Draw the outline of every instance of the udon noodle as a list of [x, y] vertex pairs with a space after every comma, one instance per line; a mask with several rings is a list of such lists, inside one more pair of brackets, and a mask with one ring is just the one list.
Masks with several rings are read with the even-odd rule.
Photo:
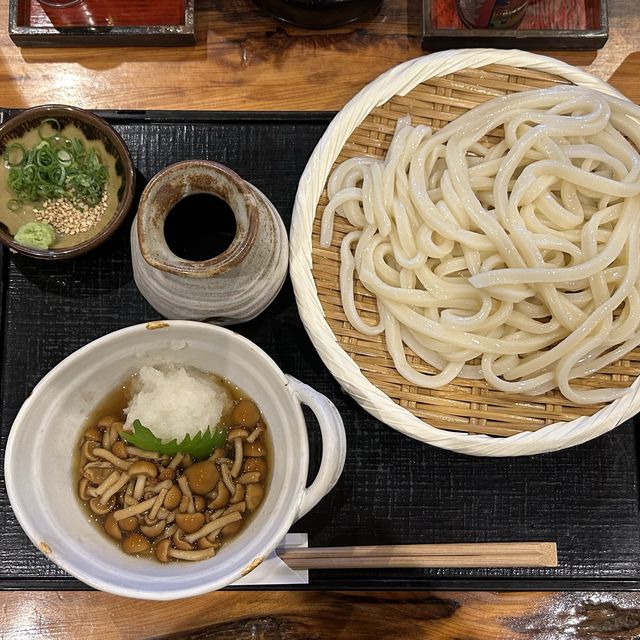
[[[625, 393], [622, 389], [582, 387], [574, 382], [613, 363], [640, 344], [640, 108], [627, 101], [575, 86], [559, 86], [496, 98], [461, 115], [438, 132], [425, 125], [412, 126], [408, 116], [400, 119], [385, 158], [355, 157], [338, 164], [327, 184], [329, 200], [322, 217], [321, 245], [331, 244], [335, 212], [345, 216], [353, 228], [341, 243], [340, 289], [346, 316], [355, 329], [370, 336], [384, 332], [387, 348], [399, 373], [411, 383], [426, 388], [438, 388], [457, 378], [485, 379], [492, 389], [536, 395], [557, 387], [568, 400], [580, 404], [608, 402]], [[359, 315], [354, 298], [354, 274], [376, 298], [379, 320], [375, 326]], [[406, 360], [405, 345], [437, 372], [420, 371]]]

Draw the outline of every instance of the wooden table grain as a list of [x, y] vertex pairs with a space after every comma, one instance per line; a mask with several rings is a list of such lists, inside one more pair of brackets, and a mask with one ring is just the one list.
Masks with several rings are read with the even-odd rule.
[[[10, 108], [53, 102], [70, 103], [92, 109], [249, 110], [338, 110], [361, 87], [391, 66], [422, 54], [417, 1], [385, 0], [381, 12], [369, 21], [318, 33], [285, 25], [267, 17], [248, 0], [199, 0], [196, 4], [197, 45], [183, 48], [93, 48], [19, 49], [10, 41], [6, 28], [0, 32], [0, 106]], [[633, 592], [496, 593], [470, 592], [407, 592], [225, 591], [171, 603], [142, 602], [89, 591], [0, 592], [0, 637], [14, 639], [137, 639], [166, 637], [226, 640], [282, 640], [399, 638], [516, 640], [619, 639], [640, 638], [640, 596]], [[633, 100], [640, 103], [640, 4], [635, 0], [610, 0], [610, 39], [599, 52], [546, 52], [558, 58], [585, 69], [608, 81]], [[8, 24], [7, 3], [0, 3], [0, 23]]]

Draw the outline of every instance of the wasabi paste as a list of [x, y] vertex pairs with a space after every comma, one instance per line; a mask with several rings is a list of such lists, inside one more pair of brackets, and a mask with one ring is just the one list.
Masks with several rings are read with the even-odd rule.
[[56, 233], [52, 226], [47, 223], [41, 222], [28, 222], [20, 227], [14, 236], [14, 240], [21, 245], [35, 249], [46, 250], [52, 245], [56, 238]]

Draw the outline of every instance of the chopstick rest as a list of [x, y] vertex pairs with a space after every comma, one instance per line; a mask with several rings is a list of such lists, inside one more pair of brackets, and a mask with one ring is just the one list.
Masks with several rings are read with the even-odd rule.
[[293, 549], [278, 549], [278, 555], [292, 569], [394, 568], [483, 568], [516, 567], [557, 567], [557, 547], [555, 542], [493, 542], [491, 543], [461, 543], [356, 546]]

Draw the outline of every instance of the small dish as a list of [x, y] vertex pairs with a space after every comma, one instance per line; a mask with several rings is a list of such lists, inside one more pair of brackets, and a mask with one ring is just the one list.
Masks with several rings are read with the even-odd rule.
[[[343, 469], [346, 453], [346, 437], [342, 420], [331, 400], [294, 378], [283, 373], [273, 360], [255, 344], [230, 330], [204, 323], [185, 321], [168, 321], [134, 325], [101, 337], [68, 356], [39, 382], [20, 410], [12, 426], [5, 453], [5, 475], [7, 491], [15, 515], [30, 539], [51, 561], [90, 586], [116, 595], [153, 600], [169, 600], [193, 596], [224, 587], [257, 567], [278, 545], [294, 522], [315, 506], [335, 485]], [[150, 559], [126, 554], [89, 519], [76, 494], [77, 464], [74, 453], [87, 420], [98, 404], [142, 365], [186, 365], [212, 372], [238, 385], [258, 404], [272, 437], [272, 472], [263, 502], [244, 529], [221, 547], [216, 556], [202, 561], [160, 563]], [[309, 444], [303, 406], [307, 406], [317, 419], [322, 439], [322, 457], [316, 477], [308, 486]]]
[[[135, 171], [129, 151], [119, 134], [101, 118], [90, 112], [73, 106], [63, 105], [42, 105], [25, 110], [0, 126], [0, 153], [3, 157], [3, 164], [0, 168], [1, 175], [0, 194], [8, 200], [0, 208], [0, 241], [14, 251], [31, 257], [48, 260], [57, 260], [71, 258], [85, 253], [99, 245], [112, 235], [124, 220], [131, 206], [135, 185]], [[80, 131], [90, 146], [95, 147], [107, 167], [106, 203], [97, 223], [89, 229], [74, 234], [60, 234], [53, 246], [43, 249], [27, 246], [16, 241], [14, 235], [21, 221], [33, 220], [33, 213], [26, 207], [27, 213], [13, 212], [7, 206], [13, 195], [6, 184], [7, 176], [4, 157], [7, 147], [41, 125], [46, 120], [57, 122], [61, 131], [70, 126]], [[42, 206], [37, 203], [34, 208]]]

